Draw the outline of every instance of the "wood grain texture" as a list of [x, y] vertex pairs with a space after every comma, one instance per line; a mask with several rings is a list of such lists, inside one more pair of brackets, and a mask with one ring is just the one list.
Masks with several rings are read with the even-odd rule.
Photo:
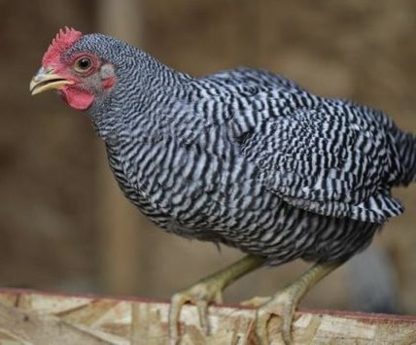
[[[54, 345], [79, 344], [94, 345], [98, 344], [119, 345], [158, 345], [167, 343], [167, 318], [169, 305], [165, 303], [128, 298], [121, 299], [93, 296], [73, 296], [21, 290], [0, 290], [0, 345]], [[405, 345], [416, 344], [416, 317], [373, 314], [307, 311], [298, 313], [294, 326], [294, 336], [295, 344], [342, 344], [349, 345], [380, 344]], [[181, 315], [182, 345], [255, 345], [256, 341], [253, 332], [254, 310], [223, 306], [212, 306], [210, 310], [211, 336], [205, 336], [199, 327], [197, 313], [194, 306], [185, 306]], [[273, 345], [282, 344], [278, 330], [278, 319], [270, 321], [269, 329]]]

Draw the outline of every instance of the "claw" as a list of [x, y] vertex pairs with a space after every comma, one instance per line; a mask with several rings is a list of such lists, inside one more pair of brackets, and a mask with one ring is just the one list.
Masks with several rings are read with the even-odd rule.
[[262, 314], [259, 309], [256, 314], [256, 326], [255, 324], [256, 334], [260, 345], [267, 345], [269, 344], [268, 337], [268, 333], [267, 328], [270, 316], [269, 314]]
[[168, 327], [169, 335], [169, 345], [178, 345], [180, 340], [179, 329], [179, 321], [181, 309], [184, 304], [191, 303], [197, 307], [200, 326], [208, 336], [210, 332], [208, 317], [208, 307], [210, 303], [214, 302], [218, 304], [222, 302], [222, 291], [230, 284], [240, 277], [261, 266], [264, 262], [264, 258], [250, 255], [249, 255], [227, 267], [209, 276], [188, 289], [175, 294], [172, 298], [169, 313], [169, 323]]
[[291, 326], [295, 310], [295, 305], [291, 302], [294, 296], [289, 289], [276, 294], [274, 297], [259, 297], [257, 296], [245, 301], [241, 302], [241, 305], [258, 308], [256, 314], [255, 328], [257, 337], [260, 345], [269, 345], [268, 332], [269, 323], [273, 320], [278, 319], [279, 323], [278, 327], [280, 330], [284, 343], [288, 345], [292, 343], [291, 334]]
[[182, 306], [191, 301], [186, 296], [180, 293], [176, 293], [171, 300], [171, 305], [169, 311], [169, 345], [177, 345], [179, 342], [179, 321], [180, 313]]
[[[282, 339], [285, 345], [292, 345], [291, 329], [296, 307], [306, 292], [320, 280], [332, 271], [341, 265], [342, 262], [336, 262], [332, 263], [317, 263], [291, 284], [276, 294], [257, 310], [256, 316], [255, 327], [257, 337], [260, 345], [269, 345], [268, 329], [271, 322], [278, 318], [280, 322], [279, 326]], [[255, 298], [251, 300], [257, 302], [262, 299]]]
[[199, 322], [200, 326], [206, 335], [208, 335], [210, 330], [209, 331], [208, 312], [208, 302], [204, 300], [201, 300], [196, 302], [197, 312], [198, 310]]
[[283, 341], [286, 345], [292, 344], [291, 327], [295, 311], [295, 307], [296, 303], [293, 303], [294, 297], [290, 290], [284, 290], [280, 293], [277, 293], [274, 298], [271, 299], [265, 304], [257, 310], [256, 319], [256, 332], [260, 345], [269, 345], [268, 330], [268, 326], [271, 320], [276, 317], [280, 319], [280, 330]]
[[208, 318], [208, 305], [214, 302], [217, 303], [222, 303], [222, 287], [218, 285], [216, 281], [203, 281], [182, 292], [179, 292], [174, 295], [171, 300], [171, 304], [169, 312], [169, 345], [175, 345], [179, 344], [180, 337], [179, 332], [179, 323], [180, 313], [183, 305], [190, 303], [196, 306], [198, 313], [200, 326], [206, 335], [210, 333]]

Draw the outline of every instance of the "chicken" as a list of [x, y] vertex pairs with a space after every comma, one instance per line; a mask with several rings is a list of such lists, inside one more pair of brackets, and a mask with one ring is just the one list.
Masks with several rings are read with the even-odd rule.
[[248, 256], [172, 297], [169, 328], [171, 344], [178, 343], [180, 336], [177, 323], [182, 305], [189, 302], [197, 305], [202, 327], [208, 330], [207, 307], [210, 302], [222, 302], [222, 291], [238, 278], [263, 265], [276, 266], [300, 258], [315, 263], [308, 271], [273, 297], [263, 300], [257, 312], [256, 331], [261, 344], [268, 344], [267, 326], [271, 317], [281, 317], [282, 337], [286, 343], [291, 343], [291, 325], [296, 306], [307, 291], [321, 279], [371, 243], [373, 236], [389, 218], [401, 214], [403, 210], [401, 203], [391, 196], [391, 187], [413, 183], [416, 175], [416, 137], [412, 134], [403, 132], [381, 111], [347, 101], [316, 96], [289, 80], [266, 71], [240, 68], [198, 78], [171, 69], [143, 51], [117, 39], [100, 34], [85, 35], [73, 29], [60, 30], [44, 55], [41, 68], [31, 81], [30, 89], [33, 95], [48, 90], [56, 90], [70, 107], [87, 112], [98, 134], [106, 145], [109, 163], [123, 193], [144, 214], [163, 229], [181, 236], [236, 247]]

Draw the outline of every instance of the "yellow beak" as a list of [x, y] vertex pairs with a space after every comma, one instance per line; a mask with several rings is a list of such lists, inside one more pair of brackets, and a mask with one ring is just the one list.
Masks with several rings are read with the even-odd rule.
[[66, 79], [55, 73], [53, 69], [46, 69], [42, 67], [38, 72], [32, 79], [30, 83], [30, 91], [32, 95], [35, 95], [45, 91], [55, 89], [59, 89], [65, 85], [73, 84], [74, 82]]

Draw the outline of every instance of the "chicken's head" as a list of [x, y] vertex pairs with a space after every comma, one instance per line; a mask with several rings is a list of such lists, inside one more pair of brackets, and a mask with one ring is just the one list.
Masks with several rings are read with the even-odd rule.
[[38, 72], [33, 78], [30, 84], [30, 90], [33, 95], [49, 90], [56, 89], [67, 104], [73, 108], [79, 110], [87, 110], [93, 103], [96, 98], [101, 98], [113, 87], [116, 82], [116, 77], [114, 67], [111, 63], [105, 61], [93, 52], [88, 50], [80, 51], [72, 47], [83, 37], [82, 33], [74, 29], [65, 27], [65, 29], [61, 29], [53, 40], [43, 57], [42, 62], [42, 66]]

